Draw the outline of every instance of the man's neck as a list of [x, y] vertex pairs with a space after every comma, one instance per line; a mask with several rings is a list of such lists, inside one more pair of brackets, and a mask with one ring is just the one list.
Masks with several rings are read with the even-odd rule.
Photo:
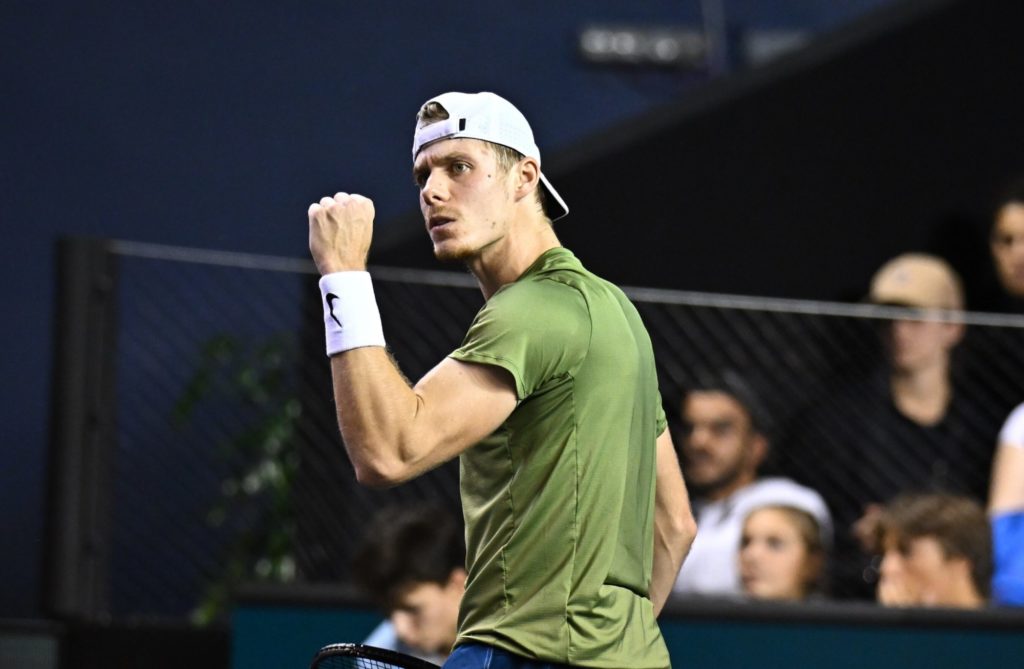
[[541, 216], [530, 216], [514, 224], [507, 235], [490, 246], [482, 250], [480, 254], [467, 262], [467, 267], [477, 280], [485, 299], [488, 299], [503, 286], [516, 281], [545, 251], [562, 246], [549, 222]]
[[973, 609], [983, 608], [986, 604], [986, 600], [982, 597], [974, 586], [969, 580], [956, 579], [950, 585], [947, 595], [947, 601], [941, 603], [942, 605], [951, 607]]
[[749, 473], [737, 477], [727, 484], [703, 491], [701, 497], [707, 502], [717, 502], [728, 499], [738, 491], [751, 485], [757, 480], [756, 473]]
[[949, 379], [948, 365], [942, 364], [907, 372], [897, 372], [891, 375], [891, 390], [894, 403], [901, 414], [920, 425], [929, 426], [939, 423], [945, 415], [952, 396], [952, 387]]

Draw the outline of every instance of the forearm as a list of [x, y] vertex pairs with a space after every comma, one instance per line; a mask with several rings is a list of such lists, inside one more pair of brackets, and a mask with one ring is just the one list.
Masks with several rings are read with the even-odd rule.
[[692, 514], [686, 489], [670, 434], [667, 430], [657, 439], [657, 476], [655, 504], [653, 560], [652, 578], [649, 592], [656, 615], [660, 613], [672, 590], [682, 564], [696, 535], [696, 524]]
[[[411, 388], [387, 353], [371, 280], [364, 268], [372, 236], [374, 209], [371, 201], [359, 195], [339, 192], [310, 206], [308, 211], [310, 251], [321, 277], [319, 284], [323, 299], [326, 349], [331, 358], [334, 394], [339, 425], [345, 445], [359, 480], [367, 484], [380, 485], [400, 482], [439, 463], [446, 452], [437, 453], [436, 445], [446, 434], [433, 428], [452, 417], [443, 401], [431, 417], [425, 417], [423, 395]], [[473, 388], [465, 388], [461, 393], [471, 393]]]
[[348, 454], [360, 482], [373, 485], [397, 483], [413, 476], [423, 469], [423, 452], [431, 445], [422, 437], [417, 437], [417, 414], [421, 401], [383, 347], [361, 347], [331, 357], [334, 395], [339, 427]]
[[681, 519], [669, 517], [667, 513], [659, 513], [655, 523], [654, 540], [654, 555], [650, 595], [656, 615], [660, 613], [672, 591], [679, 572], [696, 534], [696, 528], [691, 515]]

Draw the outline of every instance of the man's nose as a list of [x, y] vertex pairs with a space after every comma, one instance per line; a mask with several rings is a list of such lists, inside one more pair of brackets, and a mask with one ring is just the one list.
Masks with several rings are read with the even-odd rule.
[[415, 637], [415, 627], [412, 623], [412, 617], [403, 612], [394, 612], [391, 617], [391, 621], [394, 626], [396, 634], [404, 643], [415, 646], [417, 641]]
[[689, 436], [690, 445], [694, 447], [703, 448], [707, 447], [709, 445], [711, 437], [711, 430], [706, 426], [694, 425]]
[[894, 337], [901, 338], [911, 336], [915, 330], [915, 322], [904, 319], [898, 319], [891, 322], [891, 332]]
[[427, 176], [427, 177], [420, 192], [425, 203], [430, 204], [446, 200], [448, 190], [447, 185], [443, 176], [433, 172]]
[[891, 575], [895, 573], [899, 570], [899, 564], [900, 560], [893, 550], [889, 550], [884, 553], [879, 567], [879, 573], [883, 575]]

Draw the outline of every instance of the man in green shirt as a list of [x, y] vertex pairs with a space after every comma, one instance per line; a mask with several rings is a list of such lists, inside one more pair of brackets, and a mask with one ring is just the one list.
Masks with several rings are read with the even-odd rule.
[[411, 388], [387, 354], [365, 261], [372, 237], [373, 204], [363, 196], [340, 193], [309, 206], [310, 250], [321, 276], [326, 333], [341, 433], [360, 482], [386, 486], [405, 481], [459, 454], [467, 544], [467, 580], [456, 645], [446, 668], [571, 666], [658, 669], [670, 664], [656, 621], [696, 530], [662, 408], [649, 337], [634, 307], [618, 288], [588, 272], [558, 241], [551, 222], [567, 213], [567, 206], [540, 170], [540, 156], [528, 122], [514, 106], [493, 93], [448, 93], [428, 101], [420, 111], [413, 145], [414, 174], [426, 227], [439, 260], [464, 262], [475, 276], [486, 300], [461, 346]]

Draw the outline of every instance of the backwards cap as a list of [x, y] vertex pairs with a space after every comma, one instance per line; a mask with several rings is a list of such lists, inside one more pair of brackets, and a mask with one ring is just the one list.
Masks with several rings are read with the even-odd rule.
[[[412, 152], [414, 161], [422, 147], [439, 140], [455, 138], [469, 138], [482, 140], [508, 147], [541, 163], [541, 156], [529, 124], [521, 112], [507, 100], [493, 93], [483, 92], [473, 94], [450, 92], [433, 98], [426, 103], [435, 102], [448, 112], [450, 118], [416, 127]], [[540, 182], [548, 196], [548, 214], [552, 221], [562, 218], [568, 213], [568, 206], [541, 171]]]
[[871, 282], [870, 301], [880, 304], [892, 304], [930, 309], [960, 310], [964, 308], [964, 297], [960, 279], [950, 265], [940, 258], [932, 255], [920, 253], [907, 253], [890, 260], [877, 271]]

